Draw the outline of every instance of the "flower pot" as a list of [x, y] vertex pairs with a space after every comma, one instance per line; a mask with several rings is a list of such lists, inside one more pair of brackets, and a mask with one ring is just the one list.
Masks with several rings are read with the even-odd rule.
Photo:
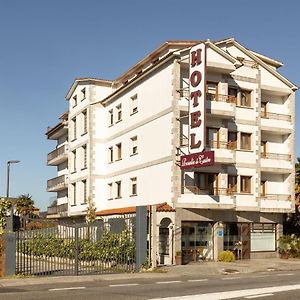
[[182, 265], [182, 256], [175, 256], [175, 259], [176, 265]]

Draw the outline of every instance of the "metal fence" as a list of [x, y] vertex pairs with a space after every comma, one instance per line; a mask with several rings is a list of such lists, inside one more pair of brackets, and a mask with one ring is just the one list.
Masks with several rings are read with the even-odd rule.
[[101, 273], [132, 272], [136, 267], [136, 250], [135, 217], [133, 218], [116, 218], [106, 221], [98, 220], [91, 225], [84, 224], [61, 224], [54, 227], [34, 230], [19, 231], [15, 233], [16, 241], [16, 274], [33, 275], [77, 275]]

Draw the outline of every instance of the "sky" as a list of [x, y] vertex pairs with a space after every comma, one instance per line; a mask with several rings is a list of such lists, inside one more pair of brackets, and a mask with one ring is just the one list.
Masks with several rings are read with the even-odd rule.
[[[56, 176], [56, 168], [47, 166], [47, 154], [55, 149], [55, 142], [46, 139], [45, 134], [48, 126], [54, 126], [58, 121], [58, 116], [68, 109], [65, 96], [75, 77], [93, 77], [105, 79], [114, 79], [127, 70], [137, 62], [167, 40], [211, 39], [212, 40], [233, 37], [248, 48], [276, 59], [285, 63], [280, 72], [296, 85], [300, 86], [300, 51], [299, 18], [300, 2], [295, 0], [276, 1], [268, 0], [216, 0], [212, 1], [192, 0], [117, 0], [113, 1], [97, 0], [25, 0], [0, 0], [0, 145], [0, 195], [6, 195], [6, 161], [11, 160], [21, 160], [19, 164], [12, 165], [10, 175], [10, 195], [30, 194], [38, 207], [44, 211], [56, 194], [46, 192], [46, 180]], [[299, 134], [296, 130], [296, 155], [300, 155]], [[299, 104], [295, 114], [299, 114]]]

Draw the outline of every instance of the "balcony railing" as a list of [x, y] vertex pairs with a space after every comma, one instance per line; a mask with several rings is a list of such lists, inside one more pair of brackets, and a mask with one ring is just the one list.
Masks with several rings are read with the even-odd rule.
[[237, 98], [235, 96], [229, 95], [215, 94], [207, 93], [206, 95], [206, 99], [210, 101], [224, 102], [228, 103], [237, 104]]
[[214, 141], [212, 140], [207, 142], [207, 147], [212, 148], [219, 149], [223, 149], [236, 150], [237, 148], [237, 142], [235, 141], [228, 141], [230, 142], [222, 141]]
[[48, 153], [47, 158], [48, 163], [54, 159], [55, 159], [65, 154], [66, 154], [66, 149], [67, 151], [66, 145], [64, 145], [60, 147], [52, 151], [53, 152]]
[[291, 121], [291, 117], [290, 115], [274, 113], [263, 111], [261, 113], [261, 118], [270, 119], [285, 121], [291, 122], [289, 121]]
[[[206, 96], [206, 100], [211, 101], [225, 102], [228, 103], [237, 104], [237, 97], [233, 96], [234, 95], [229, 95], [215, 94], [207, 93]], [[190, 96], [188, 88], [183, 90], [178, 90], [178, 93], [180, 94], [180, 98], [181, 97], [189, 98]]]
[[268, 200], [285, 201], [289, 201], [291, 200], [291, 196], [290, 195], [282, 194], [267, 194], [265, 195], [261, 195], [261, 198], [264, 200]]
[[57, 205], [52, 207], [48, 207], [47, 210], [47, 214], [50, 215], [59, 214], [63, 214], [67, 212], [68, 210], [68, 203], [64, 203], [66, 204]]
[[66, 183], [66, 175], [62, 175], [51, 179], [47, 181], [47, 191], [55, 191], [63, 189], [67, 186]]
[[268, 153], [262, 152], [261, 155], [262, 158], [267, 159], [281, 160], [290, 161], [291, 159], [291, 155], [287, 154]]
[[236, 194], [236, 190], [227, 188], [216, 188], [206, 189], [202, 189], [197, 186], [184, 186], [183, 189], [183, 193], [191, 193], [197, 195], [201, 195], [220, 196], [229, 196], [235, 194]]

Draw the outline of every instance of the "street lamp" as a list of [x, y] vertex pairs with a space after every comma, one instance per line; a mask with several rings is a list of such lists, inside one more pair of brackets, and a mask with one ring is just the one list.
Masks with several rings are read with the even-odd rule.
[[[10, 160], [8, 161], [7, 162], [7, 184], [6, 197], [8, 201], [9, 199], [9, 192], [10, 174], [10, 165], [12, 164], [16, 164], [20, 162], [19, 160]], [[7, 225], [7, 231], [13, 231], [13, 203], [11, 200], [10, 212], [10, 216]]]

